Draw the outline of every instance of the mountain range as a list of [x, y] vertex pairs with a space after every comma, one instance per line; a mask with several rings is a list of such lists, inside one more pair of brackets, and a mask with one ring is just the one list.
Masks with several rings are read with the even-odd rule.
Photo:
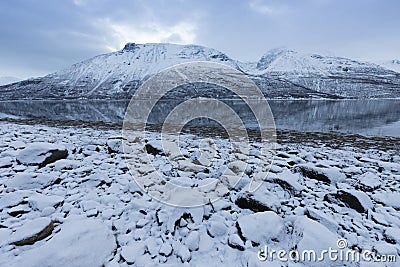
[[181, 45], [162, 43], [140, 44], [128, 43], [122, 50], [97, 56], [73, 65], [66, 69], [41, 77], [26, 80], [0, 86], [0, 99], [4, 100], [17, 99], [128, 99], [145, 80], [162, 69], [181, 63], [195, 61], [208, 61], [220, 63], [230, 66], [244, 73], [258, 85], [266, 97], [271, 98], [329, 98], [333, 99], [344, 98], [400, 98], [400, 83], [399, 62], [393, 61], [388, 65], [357, 61], [348, 58], [302, 53], [286, 49], [274, 49], [267, 52], [256, 62], [240, 62], [217, 50], [197, 45]]
[[0, 86], [2, 85], [6, 85], [8, 84], [17, 82], [21, 80], [21, 79], [15, 77], [7, 76], [0, 76]]

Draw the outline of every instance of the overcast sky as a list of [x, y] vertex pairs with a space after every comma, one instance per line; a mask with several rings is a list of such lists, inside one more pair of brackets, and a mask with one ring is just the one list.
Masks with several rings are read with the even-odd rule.
[[14, 76], [22, 78], [44, 75], [66, 67], [72, 64], [99, 54], [121, 49], [126, 42], [144, 43], [149, 42], [168, 42], [184, 44], [194, 43], [211, 47], [226, 53], [233, 58], [245, 61], [256, 61], [270, 48], [283, 47], [304, 52], [312, 52], [337, 55], [364, 60], [386, 60], [400, 58], [400, 1], [394, 0], [218, 0], [60, 0], [0, 0], [0, 76]]

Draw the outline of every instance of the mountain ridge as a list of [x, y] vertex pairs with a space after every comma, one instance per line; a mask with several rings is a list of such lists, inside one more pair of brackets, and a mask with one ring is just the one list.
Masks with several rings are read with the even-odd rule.
[[128, 99], [142, 83], [152, 75], [166, 68], [176, 64], [194, 61], [207, 61], [221, 63], [242, 71], [258, 85], [266, 97], [275, 98], [363, 98], [400, 97], [400, 73], [385, 68], [376, 64], [358, 61], [346, 58], [302, 53], [287, 49], [276, 49], [268, 51], [256, 62], [240, 62], [217, 50], [199, 45], [180, 45], [165, 43], [152, 43], [144, 44], [128, 43], [119, 51], [99, 55], [75, 64], [68, 68], [45, 76], [26, 80], [8, 85], [0, 86], [1, 99], [86, 99]]

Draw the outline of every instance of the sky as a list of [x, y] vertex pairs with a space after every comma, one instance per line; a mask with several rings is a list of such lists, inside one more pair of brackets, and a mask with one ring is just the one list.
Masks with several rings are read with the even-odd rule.
[[181, 44], [198, 44], [213, 48], [225, 53], [232, 58], [244, 61], [256, 61], [270, 49], [283, 47], [302, 52], [334, 55], [369, 61], [400, 59], [400, 17], [398, 13], [400, 9], [400, 1], [394, 0], [56, 0], [0, 0], [0, 76], [10, 76], [25, 78], [45, 75], [67, 67], [73, 64], [100, 54], [122, 49], [126, 42], [144, 43], [165, 42]]

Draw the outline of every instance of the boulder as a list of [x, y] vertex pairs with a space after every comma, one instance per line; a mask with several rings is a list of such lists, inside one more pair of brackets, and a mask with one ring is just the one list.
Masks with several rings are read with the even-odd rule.
[[12, 240], [11, 244], [19, 246], [35, 244], [34, 243], [45, 238], [51, 234], [54, 228], [53, 222], [49, 218], [42, 217], [24, 222], [24, 225], [17, 229], [11, 237], [11, 241]]
[[68, 150], [64, 146], [50, 143], [42, 142], [36, 142], [29, 145], [18, 153], [17, 158], [17, 162], [21, 164], [28, 165], [38, 165], [40, 168], [45, 166], [58, 160], [67, 158], [68, 154]]
[[345, 205], [345, 206], [355, 210], [360, 213], [366, 212], [367, 210], [372, 208], [373, 204], [369, 197], [363, 192], [362, 192], [355, 190], [340, 190], [336, 193], [331, 193], [327, 194], [324, 196], [324, 200], [329, 202], [338, 204], [341, 203]]

